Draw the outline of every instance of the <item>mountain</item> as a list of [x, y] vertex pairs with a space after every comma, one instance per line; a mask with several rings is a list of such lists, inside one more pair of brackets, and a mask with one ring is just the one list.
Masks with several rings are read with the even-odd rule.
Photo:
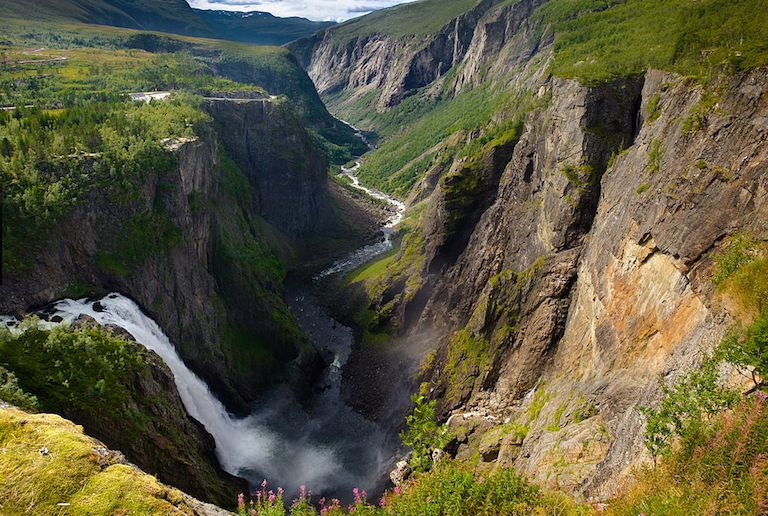
[[204, 21], [199, 18], [185, 0], [44, 0], [40, 1], [14, 0], [0, 5], [0, 14], [12, 18], [60, 21], [64, 20], [120, 27], [160, 31], [204, 37], [212, 37], [216, 34]]
[[[447, 449], [479, 467], [512, 466], [543, 485], [601, 499], [610, 498], [636, 468], [657, 455], [652, 443], [672, 425], [658, 427], [645, 409], [664, 403], [675, 382], [696, 374], [703, 357], [718, 347], [724, 334], [759, 323], [765, 305], [753, 297], [766, 283], [723, 286], [730, 274], [752, 278], [765, 263], [766, 229], [761, 221], [768, 204], [762, 184], [768, 176], [764, 119], [768, 58], [763, 31], [768, 20], [758, 1], [583, 1], [542, 0], [455, 2], [423, 0], [333, 27], [289, 45], [312, 78], [331, 111], [377, 139], [377, 148], [364, 155], [358, 174], [362, 181], [398, 196], [408, 204], [399, 250], [340, 282], [341, 294], [328, 300], [343, 320], [360, 325], [368, 341], [359, 348], [346, 373], [348, 401], [374, 418], [386, 415], [391, 399], [367, 379], [395, 374], [381, 370], [388, 357], [430, 344], [420, 368], [421, 393], [436, 402], [439, 421], [450, 421], [457, 436]], [[756, 255], [724, 271], [722, 261], [744, 255], [743, 237]], [[402, 345], [399, 351], [375, 346], [381, 340]]]
[[[256, 485], [254, 506], [243, 500], [238, 512], [307, 514], [764, 514], [768, 489], [768, 53], [764, 0], [420, 0], [329, 27], [280, 48], [57, 21], [4, 21], [0, 88], [0, 173], [4, 193], [3, 262], [0, 307], [6, 329], [0, 328], [0, 398], [14, 405], [61, 413], [147, 469], [205, 499], [225, 500], [237, 482], [221, 473], [209, 439], [213, 436], [221, 462]], [[0, 454], [0, 470], [14, 472], [18, 452], [32, 471], [61, 455], [16, 420], [27, 417], [2, 406], [8, 454]], [[114, 325], [86, 330], [55, 325], [59, 313], [47, 304], [65, 297], [106, 322], [121, 305], [118, 321], [129, 329], [151, 329], [148, 342], [132, 342]], [[39, 480], [24, 473], [0, 484], [0, 497], [22, 508], [82, 501], [78, 491], [36, 500]], [[300, 492], [295, 503], [283, 510], [280, 490], [257, 489], [264, 478]], [[140, 344], [154, 344], [173, 367], [170, 375]], [[104, 481], [97, 494], [117, 501], [112, 513], [128, 504]], [[150, 103], [133, 101], [126, 92], [168, 91]], [[105, 307], [110, 291], [122, 293], [125, 303]], [[188, 418], [177, 400], [206, 424], [205, 430]], [[67, 486], [83, 482], [75, 471], [62, 475]]]
[[14, 0], [0, 5], [0, 15], [11, 18], [47, 20], [52, 21], [68, 21], [171, 33], [192, 36], [239, 41], [263, 45], [279, 45], [307, 36], [335, 24], [332, 22], [316, 22], [297, 17], [281, 18], [260, 11], [244, 12], [216, 11], [192, 9], [185, 0], [43, 0], [39, 2], [27, 0]]
[[320, 30], [333, 26], [336, 22], [318, 22], [298, 17], [280, 18], [266, 12], [253, 11], [247, 12], [207, 10], [194, 9], [197, 16], [209, 26], [219, 38], [265, 45], [282, 45], [291, 41], [306, 37]]

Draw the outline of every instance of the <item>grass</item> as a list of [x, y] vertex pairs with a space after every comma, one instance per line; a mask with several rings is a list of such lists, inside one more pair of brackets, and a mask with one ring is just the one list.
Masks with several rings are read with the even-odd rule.
[[583, 82], [594, 83], [640, 74], [649, 68], [658, 68], [704, 79], [723, 66], [732, 70], [744, 70], [768, 64], [768, 41], [765, 37], [765, 28], [768, 24], [768, 14], [762, 0], [622, 0], [552, 0], [539, 9], [538, 14], [541, 20], [554, 25], [556, 31], [553, 70], [559, 76], [577, 78]]
[[[533, 99], [528, 92], [513, 92], [486, 84], [454, 97], [428, 101], [420, 95], [409, 98], [380, 119], [372, 121], [384, 136], [391, 130], [391, 137], [376, 150], [368, 154], [358, 174], [363, 181], [393, 195], [404, 196], [431, 166], [440, 166], [447, 168], [455, 157], [463, 157], [470, 160], [478, 157], [490, 147], [501, 145], [512, 140], [518, 135], [521, 122], [527, 112], [546, 103], [548, 99]], [[465, 136], [472, 132], [481, 134], [467, 144]], [[445, 144], [451, 136], [455, 136], [455, 144]], [[395, 134], [394, 127], [400, 128]]]
[[634, 485], [609, 503], [607, 513], [613, 515], [661, 514], [674, 515], [703, 514], [765, 514], [768, 508], [768, 403], [756, 396], [742, 401], [734, 410], [724, 412], [713, 419], [702, 423], [687, 433], [670, 456], [654, 469], [644, 468], [637, 472]]
[[650, 144], [647, 151], [647, 156], [646, 171], [652, 174], [658, 173], [660, 169], [662, 154], [662, 142], [658, 139], [654, 139]]
[[381, 277], [385, 271], [396, 259], [399, 248], [394, 247], [372, 261], [349, 273], [346, 283], [351, 284]]
[[[100, 458], [94, 451], [96, 443], [82, 433], [82, 428], [58, 416], [47, 414], [28, 414], [15, 409], [0, 409], [0, 479], [0, 497], [3, 513], [18, 514], [33, 512], [37, 514], [60, 514], [65, 510], [71, 514], [167, 514], [191, 510], [183, 501], [181, 492], [161, 484], [153, 477], [127, 466], [114, 464], [103, 469], [99, 464]], [[47, 447], [47, 453], [43, 455], [38, 450]], [[70, 503], [66, 510], [60, 503]]]
[[344, 41], [357, 37], [373, 34], [382, 34], [394, 37], [423, 36], [435, 32], [459, 15], [467, 11], [477, 4], [479, 0], [422, 0], [412, 3], [408, 3], [377, 11], [363, 17], [339, 25], [329, 30], [334, 38]]

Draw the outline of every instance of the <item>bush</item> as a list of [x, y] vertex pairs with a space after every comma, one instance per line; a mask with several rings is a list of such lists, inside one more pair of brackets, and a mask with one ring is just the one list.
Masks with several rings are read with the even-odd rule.
[[11, 372], [0, 365], [0, 400], [4, 401], [8, 403], [27, 410], [36, 410], [38, 407], [38, 402], [36, 397], [25, 392], [19, 387], [17, 377]]
[[635, 485], [618, 498], [609, 503], [608, 514], [635, 516], [639, 514], [766, 514], [768, 510], [768, 403], [764, 394], [744, 399], [732, 410], [727, 411], [708, 421], [700, 421], [690, 426], [677, 448], [655, 470], [645, 469], [638, 472]]
[[241, 494], [238, 505], [238, 514], [242, 516], [317, 516], [339, 516], [345, 514], [367, 515], [440, 516], [468, 515], [479, 516], [547, 514], [559, 515], [588, 513], [587, 509], [577, 505], [567, 496], [557, 493], [545, 492], [526, 481], [509, 469], [501, 468], [487, 476], [478, 476], [467, 466], [452, 460], [444, 460], [428, 472], [418, 474], [403, 488], [396, 487], [393, 491], [385, 493], [376, 507], [367, 501], [365, 492], [358, 489], [353, 490], [354, 502], [345, 508], [337, 498], [329, 501], [321, 499], [314, 505], [309, 494], [302, 486], [298, 499], [294, 499], [288, 511], [283, 507], [280, 488], [276, 493], [266, 490], [266, 480], [262, 485], [262, 490], [256, 493], [257, 500], [247, 503]]
[[768, 378], [768, 312], [764, 312], [761, 316], [750, 325], [741, 331], [732, 331], [721, 344], [719, 352], [724, 359], [735, 365], [752, 379], [754, 385], [751, 390], [766, 389], [766, 378]]
[[401, 432], [400, 437], [404, 445], [410, 447], [412, 455], [408, 465], [415, 471], [428, 471], [432, 466], [432, 450], [441, 449], [447, 444], [448, 438], [447, 425], [438, 425], [435, 419], [435, 411], [436, 401], [432, 400], [427, 402], [423, 396], [415, 394], [410, 398], [414, 406], [412, 413], [406, 417], [407, 429]]
[[657, 458], [670, 452], [673, 439], [678, 436], [685, 436], [690, 428], [699, 424], [705, 415], [713, 415], [733, 405], [738, 399], [738, 393], [720, 385], [718, 367], [720, 360], [707, 356], [699, 368], [694, 370], [670, 386], [662, 384], [663, 397], [658, 408], [640, 408], [646, 418], [645, 445], [656, 463]]

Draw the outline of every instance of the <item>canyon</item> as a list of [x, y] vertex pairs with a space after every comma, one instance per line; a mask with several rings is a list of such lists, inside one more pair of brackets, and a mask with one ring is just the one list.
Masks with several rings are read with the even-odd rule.
[[[742, 292], [719, 284], [723, 258], [745, 240], [753, 247], [732, 269], [762, 262], [768, 234], [768, 71], [749, 34], [723, 43], [673, 27], [680, 40], [666, 42], [668, 26], [656, 27], [659, 47], [639, 58], [628, 5], [571, 6], [557, 0], [423, 0], [327, 27], [277, 50], [254, 50], [166, 35], [126, 32], [112, 42], [127, 58], [188, 59], [194, 86], [172, 87], [166, 78], [150, 84], [169, 95], [115, 109], [153, 110], [190, 105], [200, 117], [161, 142], [160, 159], [133, 176], [112, 176], [85, 189], [7, 264], [0, 287], [1, 336], [0, 373], [14, 372], [20, 389], [40, 398], [40, 408], [72, 420], [114, 453], [100, 471], [127, 466], [187, 492], [173, 502], [201, 515], [219, 511], [190, 497], [232, 508], [238, 492], [260, 493], [262, 479], [304, 499], [305, 487], [325, 498], [360, 504], [358, 486], [385, 503], [393, 481], [403, 485], [417, 452], [400, 442], [421, 409], [432, 407], [441, 445], [426, 445], [436, 467], [445, 453], [481, 480], [509, 469], [542, 489], [597, 508], [625, 493], [646, 467], [656, 469], [658, 458], [648, 445], [649, 408], [662, 405], [674, 384], [696, 373], [724, 340], [763, 317], [761, 275], [753, 282], [758, 302], [744, 303]], [[114, 381], [116, 413], [84, 408], [78, 396], [40, 385], [40, 373], [25, 353], [58, 372], [63, 362], [42, 352], [64, 331], [89, 353], [117, 345], [127, 365]], [[45, 180], [98, 176], [107, 152], [80, 152], [35, 165]], [[743, 378], [732, 364], [723, 364], [719, 375], [738, 390], [761, 389], [758, 372]], [[10, 429], [21, 416], [42, 425], [60, 424], [4, 405]], [[655, 15], [683, 23], [683, 8], [666, 0]], [[24, 242], [28, 227], [12, 227], [3, 237]], [[81, 394], [100, 403], [95, 386]], [[627, 42], [609, 32], [625, 30]], [[187, 88], [198, 97], [178, 97]]]

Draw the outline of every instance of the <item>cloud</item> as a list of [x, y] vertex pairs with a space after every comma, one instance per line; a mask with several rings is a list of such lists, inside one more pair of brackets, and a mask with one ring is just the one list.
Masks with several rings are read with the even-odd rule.
[[326, 20], [341, 21], [377, 10], [413, 0], [187, 0], [192, 7], [203, 9], [214, 9], [244, 11], [265, 11], [281, 17], [299, 16], [315, 20], [328, 21]]

